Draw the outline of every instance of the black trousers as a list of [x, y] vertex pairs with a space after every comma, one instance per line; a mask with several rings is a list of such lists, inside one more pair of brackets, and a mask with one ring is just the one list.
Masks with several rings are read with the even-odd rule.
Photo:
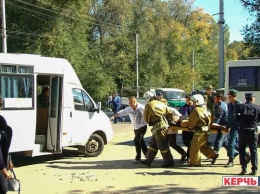
[[0, 172], [0, 194], [6, 194], [8, 189], [7, 184], [7, 180], [2, 172]]
[[167, 137], [169, 145], [180, 154], [183, 155], [186, 153], [185, 150], [176, 143], [177, 134], [167, 134]]
[[[7, 166], [8, 154], [10, 144], [9, 139], [10, 141], [10, 137], [8, 140], [7, 133], [3, 131], [0, 131], [0, 151], [2, 167], [4, 163], [5, 168]], [[0, 172], [0, 194], [6, 194], [8, 189], [7, 184], [7, 180], [1, 170]]]
[[187, 156], [189, 159], [190, 153], [190, 147], [191, 143], [194, 133], [195, 132], [182, 131], [182, 137], [183, 143], [187, 148]]
[[141, 158], [141, 150], [145, 156], [146, 150], [147, 152], [147, 148], [146, 144], [144, 140], [144, 136], [147, 130], [147, 126], [148, 125], [144, 126], [136, 130], [134, 130], [135, 135], [134, 139], [134, 143], [136, 150], [136, 155], [135, 160], [140, 160]]
[[251, 159], [252, 171], [257, 171], [258, 169], [258, 162], [257, 147], [258, 135], [252, 129], [252, 131], [241, 129], [239, 129], [239, 154], [240, 162], [242, 169], [246, 170], [247, 166], [245, 157], [246, 153], [246, 149], [247, 145], [249, 146], [249, 150], [251, 155]]

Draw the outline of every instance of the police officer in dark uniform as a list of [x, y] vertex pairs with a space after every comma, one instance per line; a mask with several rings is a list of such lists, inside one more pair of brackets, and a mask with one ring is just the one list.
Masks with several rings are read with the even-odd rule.
[[257, 144], [259, 131], [258, 122], [260, 122], [260, 108], [258, 105], [254, 104], [255, 99], [255, 95], [252, 93], [246, 93], [245, 95], [246, 103], [239, 105], [239, 110], [240, 116], [238, 117], [239, 123], [239, 150], [240, 162], [242, 169], [240, 175], [243, 175], [247, 173], [247, 166], [245, 158], [247, 144], [249, 147], [250, 152], [251, 156], [251, 164], [252, 166], [250, 175], [257, 175], [258, 165]]
[[230, 128], [230, 134], [228, 142], [228, 155], [229, 159], [227, 165], [226, 163], [225, 167], [233, 167], [234, 165], [234, 159], [238, 154], [238, 124], [237, 120], [239, 105], [242, 103], [238, 101], [236, 97], [237, 97], [237, 90], [236, 90], [233, 89], [228, 91], [228, 95], [229, 103], [227, 104], [228, 110], [228, 128]]

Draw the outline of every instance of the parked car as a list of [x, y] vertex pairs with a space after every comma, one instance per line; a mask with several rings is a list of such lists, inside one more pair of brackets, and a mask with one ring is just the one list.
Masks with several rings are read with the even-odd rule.
[[198, 94], [202, 94], [202, 96], [205, 92], [205, 90], [193, 90], [191, 94], [191, 95]]
[[186, 94], [184, 90], [179, 89], [175, 88], [154, 88], [156, 89], [151, 89], [149, 90], [155, 92], [155, 94], [162, 93], [164, 98], [168, 101], [168, 105], [171, 107], [175, 108], [179, 111], [181, 111], [182, 107], [186, 104], [185, 99]]

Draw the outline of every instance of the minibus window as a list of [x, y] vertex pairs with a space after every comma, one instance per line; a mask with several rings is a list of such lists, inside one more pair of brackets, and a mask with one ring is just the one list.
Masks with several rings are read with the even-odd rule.
[[19, 66], [18, 69], [18, 73], [33, 73], [33, 67], [29, 67]]
[[93, 112], [94, 108], [94, 104], [93, 103], [87, 94], [83, 91], [79, 89], [72, 89], [73, 93], [74, 105], [75, 110], [87, 111], [88, 112]]
[[255, 91], [256, 89], [256, 69], [257, 68], [248, 66], [246, 67], [230, 67], [229, 70], [229, 85], [230, 89], [234, 89], [240, 91]]
[[16, 73], [16, 66], [12, 66], [2, 65], [1, 68], [1, 73]]
[[85, 109], [85, 110], [89, 112], [93, 112], [94, 108], [94, 105], [88, 96], [85, 92], [82, 92], [83, 94]]
[[33, 108], [33, 99], [32, 101], [33, 93], [33, 76], [18, 76], [12, 75], [14, 76], [8, 75], [10, 76], [5, 75], [7, 76], [1, 76], [1, 93], [4, 100], [4, 107], [2, 108], [10, 108], [14, 109], [18, 108]]

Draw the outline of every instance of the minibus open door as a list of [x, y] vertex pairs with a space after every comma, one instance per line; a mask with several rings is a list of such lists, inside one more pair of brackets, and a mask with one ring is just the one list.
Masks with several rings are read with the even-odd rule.
[[61, 118], [62, 110], [61, 112], [62, 102], [62, 84], [63, 79], [62, 77], [54, 76], [56, 77], [51, 77], [50, 82], [50, 100], [49, 117], [48, 122], [47, 143], [47, 150], [52, 152], [55, 153], [60, 153], [62, 152], [61, 141]]

